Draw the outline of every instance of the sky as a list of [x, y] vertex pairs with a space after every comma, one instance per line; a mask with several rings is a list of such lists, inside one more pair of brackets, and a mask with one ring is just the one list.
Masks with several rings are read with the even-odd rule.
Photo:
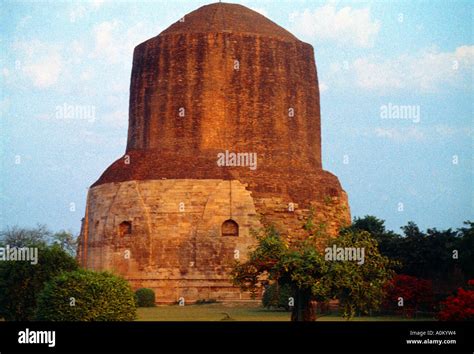
[[[253, 0], [235, 1], [263, 14], [314, 47], [321, 94], [323, 168], [337, 175], [348, 195], [352, 216], [374, 215], [386, 221], [387, 228], [397, 231], [410, 220], [423, 228], [459, 228], [465, 220], [474, 220], [473, 107], [474, 44], [473, 39], [473, 3], [469, 1], [353, 1]], [[155, 36], [186, 14], [209, 1], [57, 1], [0, 1], [0, 229], [15, 225], [26, 227], [45, 224], [55, 231], [63, 229], [78, 233], [85, 208], [87, 190], [110, 164], [124, 153], [126, 145], [130, 78], [133, 48], [140, 43]]]

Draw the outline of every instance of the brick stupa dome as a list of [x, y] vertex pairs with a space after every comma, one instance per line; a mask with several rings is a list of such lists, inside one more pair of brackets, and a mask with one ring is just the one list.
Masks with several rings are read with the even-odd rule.
[[259, 13], [239, 4], [219, 3], [204, 6], [188, 14], [184, 17], [184, 21], [179, 21], [164, 30], [160, 35], [175, 34], [206, 33], [215, 33], [234, 32], [242, 34], [256, 35], [270, 37], [276, 37], [282, 40], [293, 41], [298, 41], [295, 36], [283, 28]]
[[[235, 290], [228, 282], [228, 265], [236, 248], [245, 257], [247, 247], [255, 242], [250, 230], [272, 222], [288, 237], [306, 237], [301, 222], [313, 210], [316, 220], [335, 236], [340, 226], [350, 222], [350, 214], [346, 195], [335, 175], [323, 170], [321, 160], [321, 127], [319, 87], [313, 48], [262, 15], [241, 5], [217, 3], [202, 7], [186, 15], [157, 36], [138, 45], [134, 50], [130, 89], [128, 140], [125, 155], [113, 163], [91, 187], [81, 236], [80, 259], [82, 264], [93, 269], [115, 269], [133, 282], [134, 286], [145, 286], [161, 290], [163, 301], [175, 300], [176, 287], [188, 286], [188, 296], [195, 297], [206, 287], [218, 287], [223, 298], [235, 296]], [[225, 152], [257, 154], [256, 169], [243, 166], [219, 166], [218, 155]], [[134, 247], [133, 253], [140, 257], [127, 262], [119, 257], [125, 247]], [[224, 237], [234, 231], [239, 233], [239, 238]]]

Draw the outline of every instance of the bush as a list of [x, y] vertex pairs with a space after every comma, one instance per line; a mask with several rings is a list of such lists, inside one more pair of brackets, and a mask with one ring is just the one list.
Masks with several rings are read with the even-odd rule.
[[[433, 311], [434, 301], [434, 294], [431, 280], [426, 280], [406, 275], [396, 275], [387, 285], [385, 288], [386, 294], [383, 304], [384, 309], [389, 310], [406, 315], [408, 317], [413, 317], [417, 311], [425, 311], [429, 312]], [[403, 298], [403, 306], [398, 306], [399, 298]]]
[[44, 244], [37, 244], [38, 250], [38, 264], [32, 264], [26, 261], [8, 261], [0, 262], [0, 317], [4, 317], [7, 321], [26, 321], [33, 320], [36, 307], [38, 294], [44, 287], [46, 282], [64, 271], [71, 271], [76, 270], [78, 266], [75, 260], [57, 245], [47, 246]]
[[474, 290], [466, 290], [459, 288], [456, 296], [452, 296], [447, 298], [441, 305], [442, 310], [438, 314], [438, 319], [442, 321], [474, 321]]
[[215, 299], [211, 299], [213, 298], [209, 299], [198, 299], [195, 303], [196, 305], [200, 305], [211, 304], [217, 303], [219, 302]]
[[154, 307], [155, 305], [155, 294], [153, 290], [148, 288], [141, 288], [137, 290], [136, 289], [135, 296], [136, 303], [138, 307]]
[[263, 295], [262, 299], [262, 303], [265, 308], [283, 308], [288, 311], [290, 310], [289, 302], [289, 298], [292, 297], [292, 293], [290, 285], [280, 285], [276, 283], [273, 283], [266, 288]]
[[96, 272], [85, 270], [79, 270], [74, 272], [64, 273], [56, 277], [47, 283], [38, 298], [38, 307], [36, 316], [37, 320], [56, 321], [131, 321], [135, 319], [136, 315], [135, 297], [133, 292], [126, 280], [107, 272]]

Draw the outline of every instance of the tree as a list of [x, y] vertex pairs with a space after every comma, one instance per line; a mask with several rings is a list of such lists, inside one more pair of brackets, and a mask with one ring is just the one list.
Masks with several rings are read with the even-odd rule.
[[352, 224], [346, 229], [354, 231], [367, 231], [377, 242], [380, 253], [385, 256], [391, 259], [398, 259], [399, 255], [401, 236], [390, 230], [386, 230], [385, 221], [374, 216], [367, 215], [361, 218], [355, 217]]
[[288, 311], [292, 307], [291, 303], [288, 299], [294, 298], [291, 287], [287, 284], [282, 285], [277, 282], [274, 282], [266, 287], [262, 297], [262, 305], [266, 308], [282, 308]]
[[[367, 215], [362, 218], [355, 218], [352, 225], [347, 229], [354, 230], [364, 230], [368, 232], [377, 240], [381, 254], [399, 262], [398, 273], [433, 280], [437, 289], [445, 291], [459, 287], [467, 279], [474, 277], [474, 223], [469, 221], [463, 222], [466, 226], [455, 231], [451, 229], [441, 230], [434, 228], [428, 228], [424, 233], [413, 221], [402, 227], [403, 235], [397, 234], [385, 228], [384, 221], [373, 216]], [[458, 259], [454, 256], [456, 250], [458, 254]]]
[[46, 225], [38, 224], [36, 228], [21, 228], [16, 225], [12, 227], [8, 227], [4, 230], [0, 231], [0, 245], [13, 247], [17, 247], [19, 248], [23, 247], [46, 246], [51, 236], [51, 232]]
[[360, 264], [352, 261], [330, 262], [330, 267], [325, 281], [331, 284], [331, 292], [332, 296], [338, 299], [343, 310], [343, 316], [347, 318], [352, 318], [356, 313], [366, 315], [380, 307], [384, 296], [384, 286], [395, 274], [392, 269], [399, 264], [392, 261], [388, 258], [380, 254], [377, 242], [367, 231], [360, 231], [342, 230], [339, 237], [330, 242], [338, 248], [344, 249], [349, 248], [356, 248], [364, 251], [364, 263]]
[[393, 311], [402, 313], [409, 317], [413, 317], [417, 311], [422, 310], [429, 312], [433, 312], [434, 300], [433, 286], [431, 280], [422, 279], [406, 275], [396, 275], [386, 286], [386, 293], [384, 301], [384, 308]]
[[231, 274], [235, 284], [244, 290], [249, 290], [254, 294], [261, 281], [267, 278], [280, 284], [288, 284], [291, 288], [294, 295], [294, 305], [291, 317], [293, 321], [313, 321], [316, 317], [314, 301], [325, 302], [332, 298], [338, 298], [344, 311], [344, 317], [351, 318], [356, 311], [365, 312], [380, 305], [382, 288], [384, 284], [391, 276], [390, 261], [378, 252], [376, 241], [366, 232], [346, 230], [337, 239], [333, 240], [326, 236], [326, 242], [328, 246], [357, 248], [365, 250], [365, 262], [361, 265], [351, 261], [342, 261], [326, 260], [324, 254], [316, 247], [317, 241], [321, 241], [321, 229], [317, 233], [317, 237], [313, 235], [302, 241], [296, 241], [290, 245], [286, 244], [273, 225], [256, 234], [257, 242], [257, 247], [250, 253], [247, 261], [243, 263], [237, 261]]
[[24, 261], [6, 261], [0, 262], [0, 317], [4, 317], [7, 320], [21, 321], [32, 320], [37, 302], [37, 295], [43, 288], [45, 283], [52, 278], [64, 271], [76, 270], [78, 266], [74, 258], [68, 255], [58, 245], [48, 246], [39, 242], [38, 253], [38, 263], [34, 264]]
[[459, 263], [465, 278], [465, 280], [470, 279], [474, 279], [474, 222], [469, 221], [465, 221], [464, 224], [466, 227], [459, 228], [458, 231], [459, 238], [457, 243], [455, 247], [459, 253]]
[[38, 307], [36, 315], [36, 320], [57, 321], [133, 321], [136, 317], [136, 311], [135, 296], [128, 282], [124, 279], [107, 272], [96, 272], [85, 270], [77, 270], [77, 271], [62, 273], [48, 282], [38, 297]]
[[74, 237], [71, 232], [63, 230], [54, 233], [48, 229], [47, 225], [39, 224], [34, 228], [23, 228], [16, 226], [8, 227], [4, 230], [0, 231], [0, 245], [22, 248], [21, 247], [35, 247], [57, 244], [65, 251], [72, 256], [75, 256], [77, 245], [77, 238]]
[[63, 230], [60, 231], [55, 233], [51, 236], [52, 242], [52, 243], [57, 244], [66, 252], [72, 256], [74, 257], [76, 255], [77, 245], [77, 238], [74, 237], [71, 232]]

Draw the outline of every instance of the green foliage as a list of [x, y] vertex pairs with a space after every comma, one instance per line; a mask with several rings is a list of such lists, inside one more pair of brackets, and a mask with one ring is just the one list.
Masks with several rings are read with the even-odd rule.
[[135, 291], [135, 295], [136, 303], [138, 307], [151, 307], [155, 306], [155, 294], [153, 290], [148, 288], [140, 288]]
[[357, 312], [366, 312], [379, 307], [383, 296], [383, 285], [392, 277], [392, 271], [389, 269], [392, 265], [388, 258], [380, 255], [376, 242], [367, 231], [345, 230], [338, 239], [332, 240], [326, 236], [329, 246], [334, 244], [338, 247], [359, 247], [365, 249], [365, 262], [361, 265], [351, 261], [327, 261], [321, 251], [316, 248], [316, 239], [320, 240], [320, 232], [317, 237], [311, 236], [303, 241], [288, 246], [272, 226], [264, 230], [263, 234], [257, 235], [257, 246], [255, 250], [250, 252], [248, 261], [244, 263], [237, 262], [232, 273], [232, 277], [235, 284], [245, 290], [254, 291], [262, 278], [267, 278], [290, 287], [295, 295], [295, 306], [293, 318], [297, 320], [314, 318], [308, 311], [311, 301], [325, 302], [335, 297], [339, 299], [344, 310], [344, 316], [350, 318]]
[[271, 279], [278, 279], [279, 275], [280, 269], [276, 266], [279, 260], [286, 251], [286, 246], [279, 234], [273, 225], [262, 231], [253, 233], [257, 240], [257, 246], [255, 250], [249, 254], [249, 260], [244, 263], [236, 262], [231, 272], [231, 276], [235, 285], [239, 286], [242, 290], [250, 292], [255, 295], [261, 274], [265, 274]]
[[[20, 321], [32, 320], [36, 306], [38, 293], [42, 290], [46, 282], [62, 272], [76, 270], [78, 266], [75, 260], [56, 245], [48, 246], [41, 242], [37, 242], [38, 250], [38, 264], [32, 264], [26, 261], [10, 261], [0, 262], [0, 317], [4, 317], [5, 320]], [[25, 246], [34, 244], [22, 238], [17, 245]], [[37, 241], [36, 237], [30, 240]], [[8, 242], [12, 241], [7, 239]]]
[[106, 272], [96, 272], [84, 270], [77, 271], [61, 274], [48, 282], [38, 298], [38, 307], [36, 315], [37, 320], [56, 321], [133, 321], [136, 315], [135, 295], [125, 279]]
[[340, 236], [330, 243], [342, 248], [349, 247], [359, 248], [364, 250], [364, 263], [360, 265], [356, 262], [350, 261], [343, 261], [329, 262], [329, 268], [327, 273], [323, 280], [331, 286], [330, 293], [340, 301], [340, 305], [343, 311], [343, 316], [347, 318], [353, 317], [356, 313], [363, 314], [368, 314], [372, 310], [376, 310], [380, 308], [384, 294], [384, 285], [393, 277], [394, 273], [391, 269], [396, 265], [386, 257], [381, 255], [378, 249], [377, 241], [366, 231], [353, 231], [347, 230], [342, 232]]
[[474, 222], [467, 221], [463, 224], [467, 226], [459, 229], [458, 230], [458, 234], [460, 239], [457, 245], [457, 249], [459, 250], [459, 262], [462, 270], [466, 279], [474, 279]]
[[[397, 272], [421, 278], [431, 279], [439, 283], [445, 283], [450, 282], [456, 278], [456, 273], [461, 269], [464, 281], [474, 277], [474, 222], [468, 221], [464, 222], [465, 227], [454, 230], [450, 229], [444, 230], [428, 229], [423, 233], [415, 223], [411, 222], [402, 227], [403, 236], [385, 229], [384, 221], [368, 215], [363, 218], [355, 218], [353, 223], [348, 229], [355, 231], [360, 230], [368, 231], [378, 243], [380, 252], [391, 259], [399, 261], [400, 266]], [[453, 250], [458, 250], [459, 259], [453, 257]], [[453, 291], [459, 284], [453, 284]]]
[[65, 251], [72, 256], [75, 256], [77, 249], [77, 238], [74, 237], [71, 232], [65, 231], [66, 230], [62, 230], [60, 231], [55, 233], [51, 236], [52, 242], [53, 244], [57, 244]]
[[311, 207], [309, 215], [306, 220], [305, 224], [303, 226], [304, 229], [308, 231], [312, 232], [315, 227], [314, 222], [314, 209], [312, 208]]
[[262, 303], [265, 308], [283, 308], [288, 311], [290, 309], [289, 302], [290, 297], [293, 297], [292, 288], [287, 284], [281, 285], [276, 282], [275, 283], [268, 285], [263, 294]]

